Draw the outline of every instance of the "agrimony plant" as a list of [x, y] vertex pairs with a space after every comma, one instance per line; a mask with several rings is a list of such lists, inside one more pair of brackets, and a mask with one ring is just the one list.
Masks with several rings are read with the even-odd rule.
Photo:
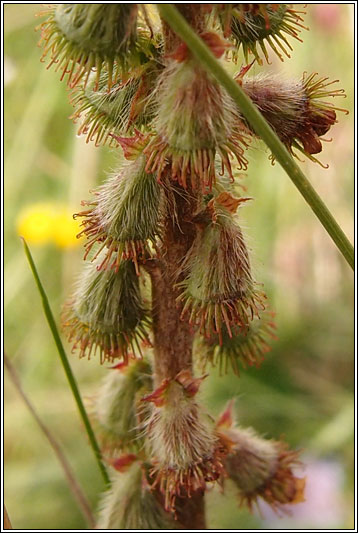
[[[108, 144], [122, 152], [127, 161], [95, 191], [93, 200], [82, 202], [87, 209], [75, 215], [83, 218], [81, 235], [87, 236], [85, 259], [89, 261], [66, 310], [64, 324], [74, 348], [88, 358], [98, 350], [102, 361], [116, 362], [99, 392], [93, 412], [113, 483], [102, 500], [97, 527], [105, 529], [205, 529], [204, 500], [206, 488], [231, 477], [238, 489], [241, 503], [251, 508], [261, 497], [276, 510], [303, 500], [304, 480], [295, 475], [299, 455], [281, 442], [260, 438], [254, 430], [241, 428], [233, 422], [232, 404], [215, 423], [200, 400], [200, 385], [204, 377], [194, 376], [194, 353], [206, 369], [209, 363], [239, 373], [240, 366], [259, 365], [275, 337], [275, 326], [262, 285], [253, 277], [249, 252], [236, 213], [250, 198], [242, 196], [232, 184], [248, 165], [246, 154], [252, 137], [261, 136], [272, 149], [271, 159], [277, 158], [301, 185], [305, 182], [286, 149], [293, 154], [302, 153], [311, 160], [322, 148], [321, 140], [337, 120], [333, 98], [344, 95], [325, 78], [312, 74], [294, 82], [267, 75], [250, 76], [250, 62], [232, 80], [220, 66], [228, 60], [253, 60], [262, 65], [262, 57], [269, 61], [269, 48], [281, 58], [290, 56], [292, 40], [301, 40], [304, 13], [286, 4], [195, 4], [159, 5], [161, 29], [143, 4], [56, 4], [47, 11], [48, 19], [40, 25], [43, 54], [67, 80], [79, 133], [97, 145]], [[316, 211], [348, 259], [351, 250], [333, 219], [312, 191], [304, 197], [317, 206]], [[151, 282], [151, 303], [143, 293], [143, 284]]]

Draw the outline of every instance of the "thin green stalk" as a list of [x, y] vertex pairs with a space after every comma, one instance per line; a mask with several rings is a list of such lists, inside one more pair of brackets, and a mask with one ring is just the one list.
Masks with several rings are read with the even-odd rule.
[[76, 380], [73, 374], [65, 352], [47, 296], [40, 279], [30, 251], [25, 240], [22, 237], [25, 253], [41, 297], [46, 318], [51, 331], [69, 383], [88, 436], [90, 444], [92, 448], [105, 483], [109, 486], [110, 480], [103, 462], [101, 452], [85, 409], [80, 395]]
[[259, 137], [266, 143], [272, 153], [291, 179], [333, 240], [352, 269], [354, 268], [354, 251], [352, 245], [320, 197], [286, 148], [258, 110], [241, 88], [230, 76], [211, 52], [203, 41], [193, 30], [173, 4], [157, 4], [160, 15], [186, 44], [193, 54], [207, 71], [225, 88]]

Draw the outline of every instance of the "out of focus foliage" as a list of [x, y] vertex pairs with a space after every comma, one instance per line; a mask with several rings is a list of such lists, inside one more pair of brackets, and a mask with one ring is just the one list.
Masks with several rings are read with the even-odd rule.
[[[206, 383], [204, 393], [212, 412], [218, 413], [230, 397], [237, 395], [237, 415], [242, 426], [252, 425], [265, 436], [277, 438], [283, 433], [290, 446], [304, 449], [303, 460], [307, 465], [307, 502], [296, 506], [291, 517], [279, 519], [263, 507], [263, 518], [239, 509], [229, 485], [225, 495], [211, 492], [207, 509], [209, 528], [352, 528], [353, 518], [353, 276], [334, 245], [279, 166], [271, 166], [264, 146], [257, 141], [250, 153], [250, 166], [243, 183], [255, 201], [243, 211], [243, 220], [253, 253], [255, 270], [260, 273], [276, 314], [278, 339], [260, 369], [251, 368], [237, 375], [221, 377], [215, 371]], [[22, 380], [24, 387], [45, 421], [58, 438], [94, 508], [103, 486], [42, 312], [41, 304], [23, 254], [18, 232], [26, 234], [55, 314], [59, 318], [63, 301], [71, 291], [74, 275], [81, 268], [82, 246], [74, 247], [66, 213], [78, 211], [80, 200], [88, 198], [90, 189], [104, 177], [103, 168], [113, 167], [118, 154], [108, 148], [97, 149], [76, 136], [76, 127], [67, 119], [71, 112], [66, 88], [53, 71], [47, 71], [40, 62], [34, 15], [41, 6], [29, 4], [5, 4], [5, 347]], [[5, 379], [5, 498], [11, 520], [15, 529], [82, 529], [85, 524], [72, 498], [57, 460], [9, 381]], [[353, 6], [348, 4], [308, 4], [306, 21], [311, 31], [302, 33], [305, 42], [295, 44], [291, 59], [281, 63], [272, 55], [272, 64], [265, 69], [299, 79], [305, 70], [338, 79], [348, 94], [343, 106], [352, 111], [353, 101]], [[320, 159], [331, 166], [326, 171], [310, 162], [301, 165], [349, 237], [353, 239], [353, 113], [347, 117], [341, 114], [339, 123], [332, 128], [333, 143], [325, 143]], [[75, 355], [70, 359], [84, 398], [95, 395], [106, 368], [100, 367], [98, 359], [79, 361]], [[31, 213], [40, 218], [31, 231]], [[46, 238], [36, 237], [41, 225]]]

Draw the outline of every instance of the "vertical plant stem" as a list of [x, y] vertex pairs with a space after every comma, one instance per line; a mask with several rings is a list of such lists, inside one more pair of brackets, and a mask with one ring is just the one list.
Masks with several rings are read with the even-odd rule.
[[[163, 234], [160, 261], [151, 272], [152, 284], [152, 309], [154, 344], [155, 370], [155, 381], [158, 386], [163, 379], [173, 379], [182, 370], [192, 370], [192, 357], [194, 334], [190, 325], [182, 320], [176, 301], [178, 294], [174, 284], [179, 281], [178, 270], [192, 245], [196, 234], [196, 227], [192, 221], [193, 215], [198, 207], [198, 194], [189, 189], [185, 189], [180, 186], [174, 188], [169, 174], [166, 178], [170, 184], [166, 192], [168, 204], [170, 207], [163, 223]], [[188, 529], [202, 530], [206, 529], [204, 491], [198, 490], [192, 493], [190, 498], [186, 497], [177, 498], [175, 503], [177, 519], [181, 529]], [[192, 4], [177, 4], [178, 8], [198, 32], [201, 28], [204, 20], [200, 5]], [[180, 42], [177, 36], [170, 26], [164, 22], [163, 27], [166, 54], [172, 53]]]
[[41, 419], [32, 403], [23, 390], [20, 380], [15, 369], [5, 352], [4, 357], [4, 363], [9, 373], [10, 378], [27, 407], [52, 447], [62, 467], [70, 488], [74, 496], [77, 501], [82, 513], [91, 529], [94, 527], [95, 523], [94, 517], [91, 511], [91, 507], [87, 499], [73, 473], [70, 465], [55, 437]]
[[227, 91], [257, 134], [267, 145], [322, 224], [352, 269], [354, 268], [354, 251], [352, 245], [322, 200], [284, 145], [256, 107], [238, 84], [232, 79], [202, 40], [193, 30], [173, 4], [157, 4], [160, 15], [185, 43], [200, 63]]
[[180, 311], [176, 303], [177, 292], [173, 286], [176, 279], [178, 268], [185, 257], [192, 244], [196, 230], [193, 223], [188, 222], [196, 206], [196, 199], [190, 197], [185, 190], [180, 188], [179, 192], [174, 191], [171, 201], [176, 203], [173, 208], [177, 212], [179, 223], [173, 219], [170, 212], [164, 222], [163, 243], [160, 263], [151, 271], [152, 279], [153, 331], [154, 337], [155, 372], [155, 379], [158, 386], [164, 378], [173, 379], [181, 370], [192, 369], [192, 348], [194, 335], [189, 324], [180, 319]]
[[22, 239], [26, 255], [37, 286], [41, 297], [45, 315], [51, 331], [62, 363], [71, 389], [81, 417], [84, 425], [99, 468], [106, 485], [110, 485], [110, 480], [103, 462], [101, 452], [85, 409], [80, 395], [76, 380], [74, 376], [66, 355], [56, 324], [53, 314], [51, 310], [47, 296], [40, 279], [30, 251], [26, 243], [25, 239]]
[[[173, 207], [178, 217], [178, 221], [172, 217], [172, 212], [168, 214], [164, 222], [160, 261], [155, 263], [152, 267], [148, 264], [147, 269], [151, 276], [152, 284], [152, 310], [154, 345], [154, 375], [155, 385], [159, 386], [163, 379], [173, 379], [182, 370], [192, 370], [192, 354], [194, 335], [191, 326], [180, 318], [181, 313], [176, 303], [177, 292], [173, 285], [178, 279], [178, 268], [190, 249], [196, 234], [196, 229], [191, 219], [197, 205], [197, 198], [180, 187], [177, 188], [169, 202], [176, 202]], [[175, 504], [178, 522], [183, 529], [188, 530], [192, 529], [200, 530], [206, 529], [204, 492], [198, 489], [189, 497], [178, 497]]]

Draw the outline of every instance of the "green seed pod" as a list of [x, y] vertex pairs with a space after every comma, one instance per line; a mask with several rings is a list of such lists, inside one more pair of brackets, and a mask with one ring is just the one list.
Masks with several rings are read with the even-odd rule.
[[41, 30], [41, 38], [39, 44], [44, 46], [42, 61], [49, 54], [51, 59], [48, 69], [51, 65], [56, 64], [56, 70], [62, 70], [61, 80], [68, 75], [68, 84], [71, 88], [81, 82], [85, 85], [92, 70], [96, 69], [97, 74], [96, 78], [97, 84], [104, 64], [106, 65], [108, 74], [108, 88], [124, 72], [135, 66], [139, 65], [146, 56], [142, 50], [150, 54], [151, 42], [149, 37], [144, 30], [139, 31], [137, 27], [138, 4], [56, 4], [41, 14], [50, 15], [48, 19], [39, 26]]
[[233, 406], [231, 401], [228, 407], [221, 416], [218, 422], [217, 427], [219, 438], [226, 444], [227, 454], [224, 461], [225, 470], [228, 476], [235, 484], [239, 490], [240, 503], [252, 509], [253, 505], [257, 503], [260, 497], [276, 511], [282, 510], [283, 505], [304, 502], [304, 495], [305, 478], [296, 478], [292, 469], [300, 465], [298, 458], [299, 452], [289, 450], [285, 442], [264, 439], [258, 436], [252, 428], [247, 429], [238, 427], [234, 424], [231, 411]]
[[271, 350], [268, 341], [276, 338], [275, 333], [275, 327], [272, 314], [265, 311], [259, 318], [255, 318], [250, 324], [245, 333], [236, 326], [231, 326], [232, 336], [230, 337], [226, 329], [222, 331], [221, 342], [218, 336], [206, 337], [201, 337], [198, 341], [197, 351], [204, 369], [205, 369], [208, 363], [219, 368], [220, 374], [227, 373], [230, 364], [232, 370], [236, 375], [240, 374], [239, 367], [255, 366], [259, 367], [263, 360], [265, 354]]
[[149, 159], [146, 168], [148, 172], [156, 172], [159, 180], [165, 168], [169, 165], [171, 178], [186, 188], [188, 180], [193, 188], [211, 189], [216, 178], [215, 167], [215, 156], [218, 155], [222, 163], [222, 170], [226, 169], [233, 180], [230, 157], [234, 157], [240, 169], [246, 169], [247, 161], [244, 156], [244, 150], [247, 146], [244, 126], [235, 119], [235, 106], [224, 90], [202, 69], [192, 60], [181, 62], [171, 60], [163, 72], [159, 80], [156, 98], [158, 105], [158, 114], [154, 124], [157, 132], [144, 151]]
[[97, 92], [92, 90], [97, 83], [96, 76], [92, 74], [89, 82], [86, 87], [77, 86], [70, 97], [71, 104], [75, 107], [75, 111], [71, 117], [76, 122], [81, 118], [78, 135], [85, 134], [87, 142], [94, 140], [97, 146], [108, 144], [109, 146], [117, 144], [113, 135], [119, 136], [130, 133], [137, 129], [149, 126], [154, 116], [154, 106], [150, 96], [154, 88], [156, 79], [160, 71], [159, 63], [152, 61], [135, 70], [127, 80], [114, 83], [110, 90], [108, 90], [108, 73], [105, 69], [100, 75]]
[[85, 259], [96, 242], [100, 242], [100, 246], [93, 259], [95, 259], [102, 250], [106, 249], [98, 269], [118, 269], [122, 259], [130, 259], [134, 262], [137, 274], [139, 274], [138, 260], [145, 261], [146, 257], [152, 255], [149, 242], [155, 247], [160, 230], [159, 225], [161, 208], [161, 188], [153, 174], [145, 173], [145, 156], [141, 153], [135, 160], [125, 165], [121, 173], [110, 178], [100, 187], [95, 192], [96, 200], [92, 202], [82, 202], [83, 205], [91, 206], [91, 208], [74, 216], [85, 217], [82, 223], [83, 229], [79, 235], [85, 234], [88, 240]]
[[190, 325], [199, 326], [200, 333], [207, 337], [218, 334], [219, 344], [223, 342], [222, 334], [224, 325], [230, 338], [233, 334], [231, 328], [234, 324], [243, 332], [247, 331], [250, 321], [264, 309], [263, 303], [265, 295], [257, 290], [256, 285], [252, 277], [249, 257], [245, 242], [240, 228], [233, 220], [228, 209], [221, 207], [217, 202], [216, 207], [217, 211], [214, 216], [212, 221], [199, 232], [182, 267], [181, 276], [185, 276], [184, 280], [177, 284], [180, 294], [177, 299], [183, 306], [182, 317], [188, 316]]
[[96, 528], [101, 530], [114, 529], [118, 531], [127, 530], [162, 530], [160, 529], [172, 530], [179, 529], [178, 523], [174, 520], [172, 516], [165, 512], [148, 485], [140, 463], [137, 461], [131, 465], [128, 471], [121, 473], [116, 472], [112, 474], [112, 481], [110, 489], [104, 495], [100, 507], [99, 516]]
[[321, 78], [315, 73], [308, 76], [305, 72], [300, 81], [282, 81], [280, 77], [262, 75], [251, 77], [247, 77], [240, 74], [237, 77], [238, 82], [257, 107], [291, 153], [296, 156], [294, 149], [302, 153], [308, 158], [321, 164], [312, 154], [316, 154], [322, 151], [322, 138], [336, 122], [336, 111], [348, 112], [337, 107], [331, 102], [324, 101], [331, 97], [344, 96], [344, 89], [332, 89], [331, 85], [337, 81], [329, 82], [327, 78]]
[[151, 414], [146, 423], [146, 435], [149, 441], [152, 455], [151, 462], [153, 466], [149, 476], [155, 479], [152, 488], [157, 487], [163, 495], [165, 509], [175, 513], [176, 496], [189, 497], [197, 490], [205, 490], [207, 482], [213, 482], [220, 477], [222, 469], [218, 440], [214, 431], [213, 425], [194, 398], [202, 378], [193, 379], [189, 371], [182, 371], [172, 380], [164, 380], [161, 386], [144, 400], [155, 403]]
[[130, 353], [142, 355], [141, 342], [149, 343], [147, 329], [150, 323], [148, 312], [143, 303], [140, 292], [139, 281], [132, 261], [123, 261], [117, 270], [99, 271], [98, 267], [103, 260], [100, 256], [96, 263], [87, 264], [85, 270], [80, 279], [76, 290], [72, 299], [67, 306], [64, 318], [64, 326], [68, 332], [69, 341], [74, 343], [73, 349], [80, 348], [80, 357], [89, 356], [99, 350], [101, 363], [121, 358], [127, 364]]
[[262, 64], [258, 47], [261, 49], [267, 62], [269, 63], [269, 59], [266, 45], [269, 45], [282, 62], [283, 60], [282, 52], [288, 57], [290, 57], [288, 50], [293, 50], [285, 35], [302, 42], [298, 35], [302, 29], [308, 29], [302, 25], [303, 19], [301, 15], [306, 13], [291, 8], [288, 4], [224, 4], [219, 7], [218, 12], [224, 31], [224, 35], [232, 40], [236, 47], [234, 57], [236, 58], [241, 46], [247, 63], [249, 59], [249, 53], [252, 53], [259, 64]]
[[102, 447], [107, 451], [114, 452], [121, 449], [138, 448], [143, 444], [139, 434], [140, 414], [143, 410], [143, 404], [139, 407], [140, 398], [149, 393], [152, 388], [151, 366], [146, 359], [131, 362], [127, 367], [110, 369], [98, 394], [95, 407], [95, 417], [99, 426], [98, 432], [102, 441]]

